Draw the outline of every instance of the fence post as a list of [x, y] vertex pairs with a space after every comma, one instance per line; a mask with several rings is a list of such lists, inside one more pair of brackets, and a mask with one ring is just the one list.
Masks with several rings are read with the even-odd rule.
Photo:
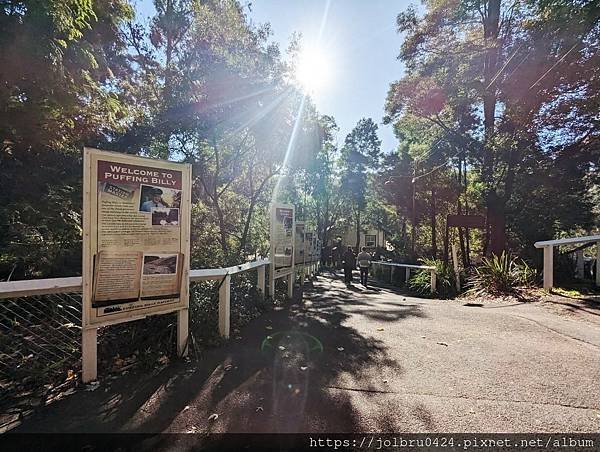
[[293, 296], [293, 291], [295, 275], [295, 272], [293, 272], [289, 274], [287, 278], [287, 294], [289, 298], [292, 298]]
[[543, 277], [544, 281], [543, 284], [543, 288], [550, 290], [553, 286], [553, 245], [544, 246], [544, 254], [543, 273]]
[[230, 294], [231, 278], [229, 274], [227, 274], [224, 279], [219, 290], [219, 332], [221, 336], [225, 338], [229, 338], [230, 328]]
[[269, 270], [269, 294], [271, 298], [274, 298], [275, 292], [275, 276], [274, 271], [275, 273], [274, 264], [275, 266], [274, 261], [270, 263]]
[[459, 293], [461, 289], [460, 282], [460, 273], [459, 268], [457, 251], [457, 247], [455, 243], [452, 243], [452, 254], [453, 264], [456, 282], [456, 288]]
[[257, 268], [257, 287], [259, 291], [263, 294], [264, 297], [265, 293], [265, 269], [266, 267], [267, 266], [263, 265]]
[[408, 283], [410, 278], [410, 269], [411, 268], [407, 267], [405, 269], [405, 287], [408, 287]]
[[393, 278], [395, 267], [396, 266], [390, 265], [390, 284], [393, 284]]
[[436, 283], [437, 285], [436, 276], [436, 270], [434, 269], [431, 270], [430, 278], [431, 292], [432, 294], [436, 292]]
[[87, 383], [97, 379], [97, 327], [87, 327], [82, 329], [82, 382]]
[[177, 315], [177, 353], [179, 357], [184, 357], [188, 355], [189, 324], [189, 308], [178, 310]]
[[577, 278], [582, 279], [584, 278], [584, 257], [583, 250], [578, 250], [576, 253], [576, 272]]

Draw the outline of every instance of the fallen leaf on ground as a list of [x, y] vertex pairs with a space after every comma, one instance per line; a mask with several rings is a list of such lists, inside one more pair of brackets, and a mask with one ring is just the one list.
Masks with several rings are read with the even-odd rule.
[[309, 368], [306, 366], [301, 366], [300, 369], [301, 371], [305, 371]]
[[377, 331], [384, 331], [384, 328], [378, 328]]
[[116, 358], [113, 363], [113, 367], [114, 369], [118, 369], [124, 366], [125, 362], [125, 360], [121, 358]]
[[342, 347], [338, 347], [337, 350], [340, 351], [344, 351], [344, 348]]
[[284, 346], [278, 346], [278, 349], [282, 351], [286, 349], [285, 348]]
[[383, 381], [384, 384], [387, 384], [388, 382], [387, 378], [386, 380], [385, 378]]
[[437, 342], [438, 345], [440, 345], [448, 347], [448, 344], [444, 342]]
[[229, 364], [225, 366], [224, 369], [225, 371], [229, 371], [234, 367], [230, 364]]
[[169, 363], [169, 358], [167, 356], [163, 355], [157, 360], [159, 364], [165, 365]]
[[273, 326], [265, 326], [265, 329], [270, 330], [274, 329], [271, 327]]
[[183, 412], [189, 409], [190, 408], [189, 404], [188, 406], [185, 406], [182, 411]]
[[426, 336], [421, 336], [421, 338], [426, 338]]
[[218, 419], [219, 415], [216, 413], [214, 413], [210, 415], [208, 419], [210, 421], [214, 421]]
[[261, 412], [265, 410], [262, 409], [264, 408], [260, 406], [256, 408], [256, 412], [260, 412], [259, 411]]

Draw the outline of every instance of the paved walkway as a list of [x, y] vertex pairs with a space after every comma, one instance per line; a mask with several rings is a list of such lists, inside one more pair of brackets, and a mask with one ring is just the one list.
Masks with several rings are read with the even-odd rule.
[[365, 290], [360, 285], [348, 290], [337, 276], [321, 277], [305, 290], [302, 298], [288, 307], [265, 314], [245, 328], [224, 347], [207, 352], [200, 364], [178, 363], [153, 376], [128, 375], [109, 384], [104, 381], [96, 392], [82, 391], [46, 408], [15, 430], [22, 432], [331, 432], [389, 431], [508, 432], [600, 431], [600, 311], [597, 306], [587, 309], [589, 319], [568, 318], [539, 306], [528, 304], [466, 306], [462, 303], [406, 297], [384, 287]]

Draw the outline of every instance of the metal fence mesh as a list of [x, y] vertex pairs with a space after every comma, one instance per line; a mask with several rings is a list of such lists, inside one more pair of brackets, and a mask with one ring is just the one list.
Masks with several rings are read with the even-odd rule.
[[53, 382], [74, 379], [80, 367], [81, 339], [81, 318], [82, 302], [80, 294], [72, 293], [57, 294], [0, 299], [0, 405], [5, 406], [9, 401], [11, 405], [18, 404], [16, 400], [26, 398], [35, 390], [45, 386], [50, 392], [53, 388]]

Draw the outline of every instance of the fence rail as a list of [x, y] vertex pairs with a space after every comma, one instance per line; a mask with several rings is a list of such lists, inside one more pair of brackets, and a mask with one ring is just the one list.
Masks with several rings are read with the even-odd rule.
[[436, 268], [432, 266], [428, 266], [412, 264], [395, 263], [391, 262], [375, 261], [371, 263], [374, 265], [385, 266], [390, 267], [390, 283], [392, 283], [394, 276], [394, 272], [396, 268], [405, 268], [405, 280], [407, 284], [410, 277], [411, 270], [426, 270], [430, 272], [430, 277], [431, 293], [435, 293], [436, 289], [437, 281]]
[[[600, 235], [596, 235], [592, 236], [574, 237], [570, 238], [535, 242], [534, 247], [543, 249], [543, 289], [552, 290], [554, 284], [553, 275], [553, 249], [558, 246], [565, 245], [596, 243], [596, 273], [595, 282], [596, 286], [600, 287], [600, 264]], [[581, 251], [578, 255], [578, 266], [583, 266], [583, 254]]]

